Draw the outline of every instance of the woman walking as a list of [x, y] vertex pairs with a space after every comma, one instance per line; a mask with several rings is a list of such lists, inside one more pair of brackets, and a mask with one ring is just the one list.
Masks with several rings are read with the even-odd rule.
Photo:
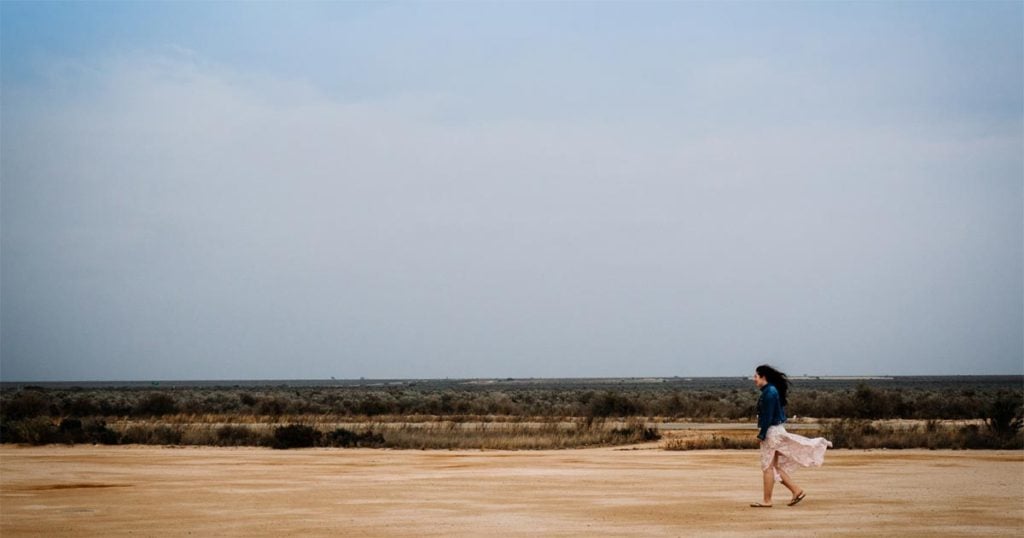
[[785, 374], [768, 365], [761, 365], [756, 368], [754, 382], [761, 391], [758, 403], [758, 417], [761, 465], [763, 473], [763, 502], [752, 503], [751, 507], [768, 508], [772, 506], [772, 494], [775, 481], [780, 481], [793, 494], [787, 506], [794, 506], [807, 496], [803, 489], [796, 485], [788, 475], [798, 467], [822, 466], [826, 449], [832, 446], [831, 442], [823, 438], [811, 439], [787, 432], [782, 425], [786, 420], [785, 410], [790, 382]]

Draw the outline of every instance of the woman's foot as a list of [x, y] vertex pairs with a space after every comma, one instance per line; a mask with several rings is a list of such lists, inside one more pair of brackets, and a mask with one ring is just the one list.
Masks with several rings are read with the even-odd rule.
[[769, 508], [773, 507], [771, 503], [752, 503], [751, 502], [750, 507], [759, 508]]
[[797, 504], [805, 498], [805, 493], [802, 489], [799, 493], [794, 496], [788, 504], [788, 506], [793, 506]]

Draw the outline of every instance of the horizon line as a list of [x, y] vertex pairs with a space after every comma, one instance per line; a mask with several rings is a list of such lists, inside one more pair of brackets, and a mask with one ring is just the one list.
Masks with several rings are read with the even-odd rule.
[[[722, 379], [747, 378], [751, 375], [734, 375], [682, 375], [660, 376], [655, 375], [639, 376], [520, 376], [430, 377], [355, 377], [295, 378], [186, 378], [179, 379], [161, 378], [116, 379], [36, 379], [6, 380], [0, 377], [0, 384], [6, 385], [40, 383], [164, 383], [213, 382], [327, 382], [422, 381], [492, 381], [496, 382], [534, 380], [651, 380]], [[948, 374], [921, 373], [917, 374], [811, 374], [788, 375], [789, 379], [802, 380], [880, 380], [902, 378], [927, 377], [1024, 377], [1024, 373], [978, 374]]]

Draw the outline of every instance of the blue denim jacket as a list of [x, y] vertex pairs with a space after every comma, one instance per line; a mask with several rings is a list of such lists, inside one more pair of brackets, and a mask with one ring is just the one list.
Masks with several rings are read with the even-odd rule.
[[761, 395], [759, 398], [757, 406], [758, 410], [758, 425], [760, 429], [758, 436], [759, 439], [764, 440], [766, 435], [767, 429], [771, 426], [780, 424], [786, 422], [785, 410], [781, 404], [779, 393], [774, 385], [768, 384], [761, 388]]

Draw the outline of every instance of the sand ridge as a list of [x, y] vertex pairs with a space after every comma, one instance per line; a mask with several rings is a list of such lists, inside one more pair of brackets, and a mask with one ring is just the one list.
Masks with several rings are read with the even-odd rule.
[[809, 493], [806, 501], [793, 509], [783, 505], [789, 493], [778, 485], [775, 508], [759, 511], [746, 505], [760, 499], [760, 475], [756, 450], [667, 452], [653, 444], [639, 447], [543, 451], [408, 451], [365, 449], [313, 449], [280, 451], [258, 448], [103, 446], [0, 447], [0, 533], [4, 536], [214, 535], [255, 536], [306, 535], [329, 536], [579, 536], [794, 535], [1024, 535], [1024, 452], [829, 450], [824, 468], [802, 470], [794, 477]]

